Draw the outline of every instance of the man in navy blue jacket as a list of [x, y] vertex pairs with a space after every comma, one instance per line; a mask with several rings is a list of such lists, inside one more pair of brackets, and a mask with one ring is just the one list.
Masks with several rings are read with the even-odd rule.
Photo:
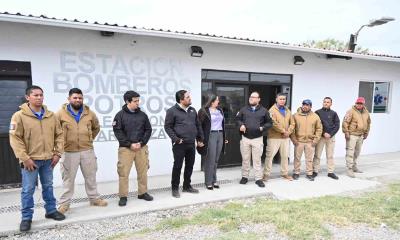
[[338, 116], [335, 111], [331, 110], [332, 100], [330, 97], [325, 97], [323, 101], [323, 107], [315, 112], [319, 116], [323, 126], [323, 132], [321, 138], [316, 147], [315, 153], [313, 161], [313, 175], [314, 179], [317, 176], [320, 169], [320, 160], [324, 146], [326, 146], [325, 151], [326, 152], [327, 164], [328, 177], [337, 180], [338, 178], [334, 172], [335, 166], [333, 157], [334, 153], [335, 141], [335, 135], [338, 131], [340, 126], [340, 121]]
[[251, 160], [253, 161], [253, 165], [255, 172], [255, 183], [260, 187], [266, 187], [262, 180], [263, 176], [263, 171], [261, 161], [261, 157], [263, 150], [263, 133], [266, 133], [268, 129], [272, 126], [272, 120], [268, 111], [260, 104], [260, 96], [258, 92], [251, 92], [249, 99], [249, 104], [241, 109], [237, 114], [236, 118], [240, 133], [242, 135], [240, 143], [240, 149], [242, 157], [242, 179], [240, 180], [240, 184], [245, 184], [248, 182]]
[[164, 127], [166, 132], [171, 139], [174, 158], [171, 183], [172, 187], [172, 196], [178, 198], [180, 197], [179, 189], [181, 169], [184, 161], [185, 161], [183, 192], [194, 193], [198, 193], [199, 191], [191, 186], [191, 177], [195, 160], [195, 146], [196, 140], [199, 147], [204, 146], [203, 141], [204, 137], [202, 129], [198, 119], [197, 112], [191, 105], [191, 97], [189, 92], [185, 90], [176, 91], [176, 104], [167, 110], [165, 120], [165, 125]]

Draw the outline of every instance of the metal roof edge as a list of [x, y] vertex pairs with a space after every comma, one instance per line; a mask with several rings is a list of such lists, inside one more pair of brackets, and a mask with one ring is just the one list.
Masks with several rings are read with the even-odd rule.
[[394, 62], [400, 62], [400, 57], [377, 56], [373, 55], [364, 54], [350, 53], [332, 50], [313, 48], [302, 46], [296, 46], [287, 44], [266, 42], [261, 40], [257, 41], [247, 40], [235, 38], [221, 37], [194, 34], [168, 31], [152, 30], [141, 28], [122, 26], [109, 25], [76, 21], [58, 19], [52, 18], [45, 18], [20, 15], [12, 15], [0, 13], [0, 21], [8, 22], [32, 24], [48, 26], [69, 28], [99, 31], [108, 31], [133, 35], [149, 36], [198, 41], [221, 43], [226, 44], [230, 44], [278, 49], [292, 51], [296, 51], [321, 54], [330, 54], [372, 60]]

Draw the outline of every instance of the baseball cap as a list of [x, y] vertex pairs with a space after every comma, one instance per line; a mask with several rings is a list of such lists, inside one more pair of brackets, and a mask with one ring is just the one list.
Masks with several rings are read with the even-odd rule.
[[363, 97], [358, 97], [356, 101], [356, 104], [359, 103], [365, 104], [365, 98]]
[[307, 105], [312, 106], [312, 101], [308, 99], [304, 99], [306, 100], [303, 100], [302, 105]]

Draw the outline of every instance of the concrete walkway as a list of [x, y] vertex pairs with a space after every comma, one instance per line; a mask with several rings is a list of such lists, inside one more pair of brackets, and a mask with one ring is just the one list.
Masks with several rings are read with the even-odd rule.
[[[364, 172], [353, 179], [345, 176], [344, 159], [337, 159], [337, 173], [340, 179], [334, 180], [327, 177], [325, 170], [312, 182], [308, 181], [303, 174], [299, 180], [290, 182], [279, 177], [279, 165], [274, 165], [272, 178], [266, 184], [266, 188], [259, 188], [251, 181], [245, 185], [238, 184], [240, 177], [240, 168], [219, 169], [218, 174], [221, 188], [212, 191], [205, 189], [203, 184], [204, 176], [202, 172], [194, 172], [192, 179], [193, 185], [201, 190], [199, 194], [182, 193], [180, 199], [172, 198], [170, 191], [170, 176], [149, 177], [149, 185], [150, 193], [156, 198], [151, 203], [136, 198], [136, 180], [132, 178], [130, 196], [127, 207], [119, 207], [117, 194], [118, 182], [99, 183], [99, 190], [109, 202], [109, 206], [104, 208], [90, 207], [87, 201], [83, 184], [76, 186], [73, 203], [65, 221], [58, 222], [44, 218], [43, 202], [40, 195], [40, 190], [35, 192], [35, 203], [39, 205], [35, 209], [32, 230], [36, 231], [43, 228], [52, 228], [58, 225], [109, 218], [142, 212], [146, 212], [181, 207], [195, 204], [256, 196], [271, 196], [283, 200], [287, 199], [292, 200], [338, 194], [366, 189], [380, 185], [378, 179], [387, 176], [398, 176], [400, 172], [400, 152], [390, 153], [362, 156], [360, 160], [360, 167]], [[0, 237], [18, 232], [20, 217], [20, 189], [0, 190]], [[55, 188], [56, 197], [60, 196], [61, 188]]]

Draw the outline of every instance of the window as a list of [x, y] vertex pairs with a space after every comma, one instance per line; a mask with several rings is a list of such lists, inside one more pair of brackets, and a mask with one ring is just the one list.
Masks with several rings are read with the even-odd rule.
[[390, 83], [388, 82], [371, 82], [361, 81], [359, 84], [359, 96], [365, 97], [366, 103], [365, 105], [368, 110], [369, 111], [373, 113], [387, 113], [388, 111], [388, 107], [390, 88]]
[[281, 84], [284, 83], [289, 83], [290, 85], [291, 80], [291, 76], [289, 75], [282, 75], [272, 74], [268, 74], [252, 73], [251, 76], [251, 81], [258, 82], [264, 82]]
[[203, 82], [201, 83], [202, 97], [202, 106], [204, 106], [207, 102], [209, 98], [213, 92], [212, 91], [212, 82]]
[[202, 70], [202, 79], [205, 80], [220, 80], [239, 81], [249, 81], [249, 74], [244, 72], [221, 71], [215, 70]]
[[223, 80], [231, 81], [252, 82], [267, 83], [275, 85], [286, 84], [290, 84], [292, 80], [292, 76], [287, 74], [281, 74], [259, 73], [239, 72], [233, 71], [211, 70], [202, 70], [201, 74], [202, 80], [213, 81], [225, 81]]

